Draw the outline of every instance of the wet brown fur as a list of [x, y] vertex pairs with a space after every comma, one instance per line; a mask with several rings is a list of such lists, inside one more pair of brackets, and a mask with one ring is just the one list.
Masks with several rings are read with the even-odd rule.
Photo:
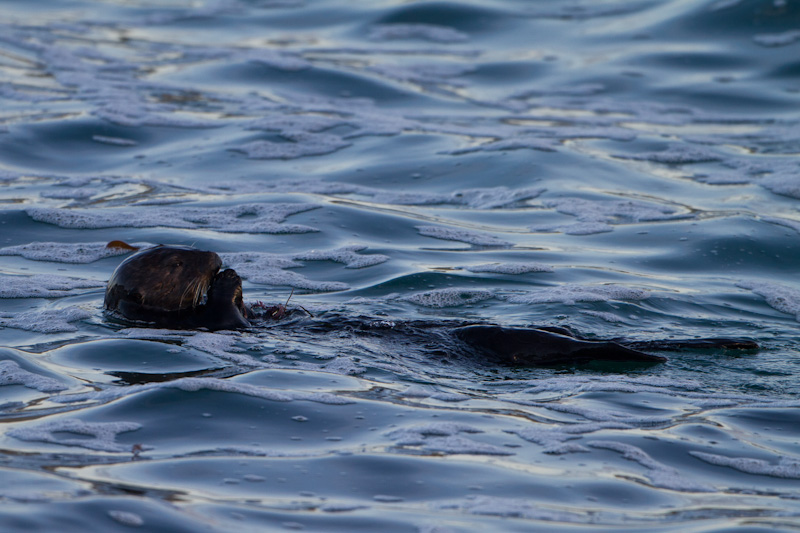
[[241, 280], [233, 270], [219, 271], [223, 263], [216, 253], [187, 247], [159, 245], [136, 253], [121, 263], [108, 282], [105, 298], [105, 308], [131, 320], [150, 322], [171, 327], [206, 327], [210, 329], [218, 329], [247, 326], [246, 309], [242, 301]]

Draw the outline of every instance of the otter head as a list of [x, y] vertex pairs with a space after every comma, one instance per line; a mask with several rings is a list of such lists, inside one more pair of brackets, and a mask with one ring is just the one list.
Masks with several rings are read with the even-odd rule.
[[221, 259], [216, 253], [184, 247], [160, 245], [135, 254], [122, 262], [110, 279], [107, 287], [105, 303], [107, 308], [116, 309], [121, 302], [162, 311], [178, 311], [196, 307], [202, 303], [214, 277], [221, 267]]

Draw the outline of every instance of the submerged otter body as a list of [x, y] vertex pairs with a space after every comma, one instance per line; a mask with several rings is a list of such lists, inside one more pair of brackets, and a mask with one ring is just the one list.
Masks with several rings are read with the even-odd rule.
[[666, 358], [638, 351], [611, 341], [590, 341], [543, 329], [511, 328], [492, 325], [471, 325], [454, 329], [453, 335], [464, 342], [473, 349], [500, 363], [515, 366], [535, 366], [583, 363], [598, 360], [603, 361], [657, 363], [666, 361]]
[[235, 329], [250, 326], [246, 318], [247, 312], [242, 300], [241, 279], [234, 270], [219, 271], [223, 262], [216, 253], [187, 247], [159, 245], [136, 253], [121, 263], [111, 277], [107, 285], [104, 304], [106, 309], [126, 319], [162, 327], [179, 328]]
[[[138, 252], [122, 262], [109, 280], [105, 297], [105, 308], [126, 319], [161, 327], [179, 328], [238, 329], [249, 327], [248, 308], [243, 304], [241, 279], [232, 268], [219, 272], [222, 263], [217, 253], [186, 247], [161, 245]], [[494, 364], [517, 366], [548, 366], [603, 361], [650, 363], [664, 362], [667, 358], [639, 351], [639, 347], [652, 350], [677, 350], [687, 348], [757, 349], [758, 345], [748, 339], [701, 339], [654, 341], [642, 343], [586, 340], [560, 328], [513, 328], [483, 324], [453, 325], [445, 323], [436, 323], [420, 326], [409, 323], [401, 327], [391, 327], [391, 333], [435, 347], [438, 339], [440, 348], [468, 353]], [[389, 329], [372, 327], [376, 322], [338, 317], [334, 319], [312, 321], [301, 326], [310, 331], [326, 332], [347, 329], [354, 333], [368, 331], [372, 334], [389, 334]], [[270, 313], [269, 318], [282, 318], [286, 306], [280, 306], [280, 314]]]

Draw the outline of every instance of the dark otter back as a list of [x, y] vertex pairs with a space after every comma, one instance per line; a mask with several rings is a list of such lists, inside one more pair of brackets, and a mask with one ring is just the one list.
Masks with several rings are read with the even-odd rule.
[[454, 329], [453, 334], [467, 344], [471, 349], [479, 352], [496, 363], [520, 366], [533, 366], [581, 363], [594, 360], [607, 361], [648, 362], [654, 363], [666, 361], [666, 358], [640, 352], [612, 342], [598, 342], [582, 340], [558, 333], [537, 329], [508, 328], [492, 325], [474, 325]]

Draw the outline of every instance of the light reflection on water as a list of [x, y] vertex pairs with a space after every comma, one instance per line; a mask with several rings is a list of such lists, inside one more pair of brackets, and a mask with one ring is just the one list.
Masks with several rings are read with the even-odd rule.
[[[799, 527], [796, 328], [800, 294], [795, 287], [798, 220], [798, 6], [778, 1], [598, 2], [427, 2], [372, 5], [337, 2], [229, 2], [197, 3], [78, 2], [74, 4], [6, 2], [0, 38], [0, 344], [2, 499], [0, 510], [7, 531], [145, 528], [149, 531], [264, 529], [420, 531], [577, 531], [589, 526], [648, 531], [768, 531]], [[178, 243], [216, 251], [245, 278], [245, 298], [273, 303], [287, 299], [342, 327], [321, 333], [302, 312], [272, 326], [243, 333], [170, 331], [125, 327], [102, 314], [103, 285], [122, 257], [105, 252], [105, 243], [119, 239], [134, 243]], [[358, 323], [417, 319], [560, 325], [600, 338], [753, 336], [765, 347], [760, 353], [675, 352], [664, 365], [640, 368], [596, 365], [576, 368], [512, 369], [445, 357], [416, 337], [356, 333]]]

